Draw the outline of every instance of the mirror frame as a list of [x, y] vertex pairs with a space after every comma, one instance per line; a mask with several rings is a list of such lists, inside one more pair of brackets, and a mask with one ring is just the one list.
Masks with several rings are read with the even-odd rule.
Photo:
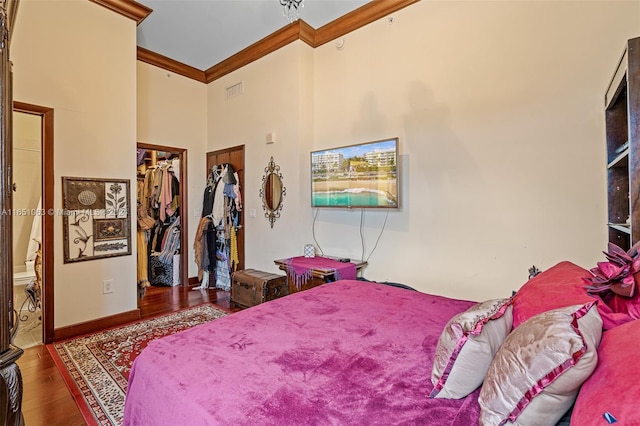
[[[283, 207], [283, 199], [286, 194], [286, 189], [283, 183], [283, 176], [280, 170], [280, 166], [276, 165], [272, 155], [268, 164], [264, 171], [265, 173], [262, 179], [262, 185], [260, 191], [259, 191], [262, 202], [262, 206], [265, 212], [264, 216], [269, 220], [271, 228], [273, 228], [275, 221], [280, 217], [280, 213]], [[279, 180], [281, 188], [279, 202], [277, 206], [274, 206], [273, 199], [267, 200], [268, 192], [266, 186], [270, 179], [276, 178]]]

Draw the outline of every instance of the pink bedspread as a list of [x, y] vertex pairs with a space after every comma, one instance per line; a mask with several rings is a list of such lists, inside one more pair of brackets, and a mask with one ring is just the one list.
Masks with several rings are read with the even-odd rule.
[[432, 386], [429, 380], [436, 341], [449, 318], [471, 306], [473, 302], [450, 299], [379, 284], [356, 281], [338, 281], [278, 299], [153, 342], [136, 358], [130, 375], [125, 408], [124, 425], [337, 425], [467, 425], [478, 424], [479, 408], [477, 401], [478, 390], [463, 400], [428, 399]]

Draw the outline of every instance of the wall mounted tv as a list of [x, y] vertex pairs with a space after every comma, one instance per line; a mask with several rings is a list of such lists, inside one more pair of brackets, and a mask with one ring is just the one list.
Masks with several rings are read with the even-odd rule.
[[312, 207], [369, 208], [395, 208], [399, 207], [397, 162], [398, 158], [398, 138], [388, 139], [311, 152], [311, 163]]

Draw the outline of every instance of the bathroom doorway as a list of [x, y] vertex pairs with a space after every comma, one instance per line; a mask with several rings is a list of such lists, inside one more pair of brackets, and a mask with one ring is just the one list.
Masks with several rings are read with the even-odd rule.
[[14, 306], [17, 328], [12, 340], [13, 345], [24, 348], [44, 343], [51, 343], [53, 336], [53, 183], [53, 109], [15, 101], [13, 107], [13, 182], [15, 183], [13, 195], [13, 234]]

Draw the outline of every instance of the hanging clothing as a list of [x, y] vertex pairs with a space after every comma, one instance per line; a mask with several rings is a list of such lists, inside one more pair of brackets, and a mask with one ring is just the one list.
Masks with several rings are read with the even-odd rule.
[[236, 195], [235, 199], [235, 203], [237, 211], [241, 211], [242, 209], [242, 199], [240, 189], [240, 181], [237, 172], [234, 172], [235, 180], [236, 178], [236, 183], [233, 187], [234, 191]]
[[239, 212], [242, 205], [240, 197], [240, 184], [238, 175], [230, 164], [213, 166], [209, 174], [203, 197], [202, 218], [198, 227], [194, 244], [196, 263], [198, 267], [198, 278], [202, 282], [205, 270], [209, 272], [209, 283], [215, 283], [215, 287], [229, 291], [231, 283], [231, 272], [237, 269], [239, 262], [237, 243], [237, 227], [241, 225]]
[[175, 158], [171, 160], [171, 168], [173, 173], [177, 180], [179, 180], [181, 163], [180, 162], [179, 158]]
[[178, 252], [180, 245], [180, 224], [178, 220], [176, 220], [168, 226], [164, 234], [163, 243], [162, 241], [161, 249], [158, 256], [161, 262], [167, 265], [173, 265], [173, 256]]
[[216, 249], [215, 253], [216, 257], [215, 269], [216, 279], [216, 287], [226, 291], [229, 291], [231, 287], [231, 280], [229, 262], [229, 248], [223, 232], [218, 232], [218, 238], [216, 242]]
[[148, 277], [148, 267], [147, 244], [146, 231], [138, 230], [136, 234], [137, 240], [137, 280], [139, 292], [144, 289], [150, 285]]
[[[144, 232], [146, 245], [138, 244], [138, 255], [139, 275], [143, 277], [142, 273], [143, 269], [147, 271], [146, 279], [153, 284], [171, 285], [164, 281], [173, 273], [174, 265], [174, 255], [180, 253], [180, 184], [175, 174], [175, 166], [179, 167], [179, 160], [172, 159], [165, 161], [160, 161], [156, 165], [148, 167], [145, 172], [144, 177], [139, 180], [137, 197], [138, 201], [138, 229]], [[162, 271], [162, 278], [156, 271]], [[152, 267], [152, 261], [156, 266]]]
[[224, 218], [225, 209], [224, 208], [224, 189], [225, 185], [222, 180], [218, 180], [215, 188], [212, 209], [211, 214], [213, 221], [216, 226], [220, 224]]
[[[203, 270], [208, 270], [208, 257], [206, 249], [206, 241], [205, 230], [208, 226], [212, 218], [206, 217], [201, 218], [196, 231], [194, 243], [195, 261], [198, 267], [198, 278], [199, 282], [202, 282], [203, 276]], [[205, 263], [205, 258], [207, 259], [206, 264]]]
[[171, 188], [171, 177], [169, 173], [165, 169], [161, 169], [162, 171], [162, 182], [158, 199], [159, 214], [160, 220], [164, 222], [166, 219], [166, 209], [172, 201]]
[[201, 217], [205, 217], [210, 216], [213, 208], [214, 193], [215, 187], [215, 183], [212, 181], [210, 181], [205, 189], [204, 193], [203, 202], [203, 207]]
[[238, 266], [239, 262], [238, 248], [237, 241], [237, 232], [235, 227], [231, 227], [230, 250], [230, 262], [231, 272], [235, 272]]

